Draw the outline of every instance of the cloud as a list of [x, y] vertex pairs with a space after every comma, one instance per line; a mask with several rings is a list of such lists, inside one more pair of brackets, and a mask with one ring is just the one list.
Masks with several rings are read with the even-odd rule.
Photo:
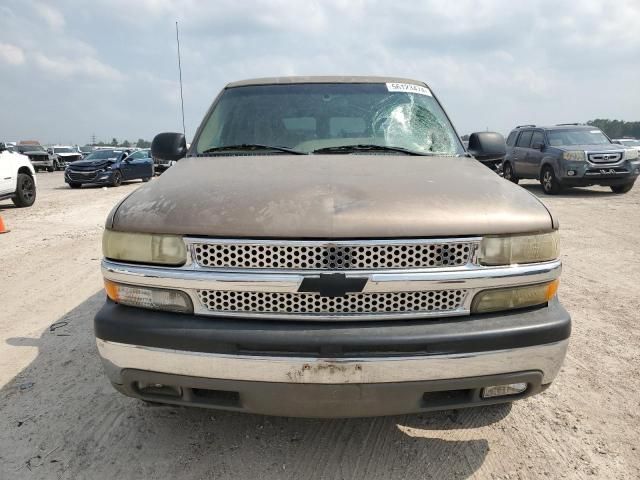
[[49, 57], [37, 52], [35, 55], [35, 62], [41, 69], [57, 78], [75, 78], [82, 77], [105, 80], [121, 81], [125, 76], [116, 69], [99, 61], [95, 58], [86, 56], [77, 58], [57, 57]]
[[10, 65], [20, 65], [24, 64], [25, 60], [25, 56], [23, 51], [21, 48], [11, 44], [5, 43], [0, 43], [0, 60]]
[[38, 15], [44, 20], [51, 29], [55, 31], [59, 31], [63, 29], [65, 25], [65, 18], [63, 14], [53, 6], [38, 2], [34, 2], [33, 7]]
[[[27, 97], [32, 103], [15, 105], [16, 114], [11, 122], [0, 117], [0, 131], [19, 137], [30, 137], [34, 129], [43, 128], [39, 138], [69, 141], [68, 135], [83, 141], [93, 133], [106, 137], [150, 137], [158, 131], [181, 128], [174, 21], [180, 21], [181, 44], [187, 133], [192, 135], [215, 95], [227, 82], [252, 77], [287, 75], [376, 74], [417, 78], [428, 82], [445, 106], [461, 134], [488, 127], [505, 133], [516, 124], [582, 121], [598, 117], [640, 120], [640, 96], [636, 94], [640, 68], [640, 2], [636, 0], [582, 0], [578, 9], [572, 0], [539, 0], [528, 2], [501, 0], [437, 0], [384, 2], [380, 0], [310, 0], [302, 3], [285, 0], [221, 0], [214, 2], [167, 0], [61, 0], [55, 4], [22, 0], [4, 0], [0, 12], [0, 64], [22, 65], [2, 72], [0, 79], [0, 100], [5, 107]], [[58, 112], [57, 121], [37, 124], [35, 109]], [[91, 105], [90, 120], [81, 122], [87, 111], [78, 105]]]

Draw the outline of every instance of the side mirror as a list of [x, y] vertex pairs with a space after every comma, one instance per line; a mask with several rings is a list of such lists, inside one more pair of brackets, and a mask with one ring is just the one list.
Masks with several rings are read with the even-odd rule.
[[153, 140], [151, 146], [151, 155], [155, 158], [163, 160], [176, 161], [186, 156], [187, 148], [185, 136], [181, 133], [174, 133], [168, 132], [156, 135]]
[[537, 142], [533, 144], [532, 144], [531, 148], [537, 150], [542, 150], [544, 147], [544, 143], [542, 142]]
[[469, 140], [468, 152], [478, 160], [482, 161], [502, 159], [506, 154], [506, 144], [504, 138], [500, 133], [494, 132], [477, 132], [470, 135]]

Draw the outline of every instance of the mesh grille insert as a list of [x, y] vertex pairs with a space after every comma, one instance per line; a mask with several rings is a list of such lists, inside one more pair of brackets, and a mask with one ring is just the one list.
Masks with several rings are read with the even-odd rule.
[[218, 268], [327, 270], [432, 268], [462, 266], [470, 262], [477, 244], [469, 241], [454, 241], [443, 243], [367, 243], [351, 244], [312, 243], [305, 245], [296, 244], [244, 243], [193, 243], [192, 248], [193, 258], [200, 266]]
[[420, 292], [366, 293], [350, 293], [342, 297], [323, 297], [315, 293], [290, 293], [198, 290], [197, 293], [202, 305], [209, 311], [222, 313], [229, 312], [271, 313], [282, 314], [346, 314], [450, 312], [461, 308], [467, 295], [467, 289], [428, 291]]

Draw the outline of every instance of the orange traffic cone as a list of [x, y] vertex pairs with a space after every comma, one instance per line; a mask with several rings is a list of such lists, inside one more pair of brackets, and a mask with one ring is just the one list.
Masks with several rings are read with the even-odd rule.
[[0, 216], [0, 234], [6, 233], [10, 232], [9, 231], [6, 227], [2, 218], [2, 216]]

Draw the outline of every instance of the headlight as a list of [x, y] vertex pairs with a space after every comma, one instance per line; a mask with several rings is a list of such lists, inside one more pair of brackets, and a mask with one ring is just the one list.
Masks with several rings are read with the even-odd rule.
[[563, 153], [563, 158], [564, 160], [575, 161], [585, 161], [586, 159], [586, 155], [584, 151], [567, 151]]
[[522, 264], [549, 261], [558, 258], [559, 254], [559, 241], [557, 231], [540, 234], [509, 236], [492, 236], [484, 237], [481, 243], [478, 260], [483, 265], [501, 265]]
[[625, 150], [625, 154], [624, 158], [627, 160], [634, 160], [638, 159], [639, 152], [635, 149], [627, 149], [629, 150]]
[[109, 259], [141, 263], [157, 264], [177, 266], [182, 265], [186, 262], [186, 248], [182, 237], [174, 235], [165, 235], [119, 232], [111, 230], [105, 230], [102, 243], [104, 256]]
[[104, 281], [106, 292], [109, 298], [115, 302], [124, 305], [142, 308], [175, 312], [182, 313], [193, 313], [193, 306], [191, 300], [187, 294], [181, 291], [147, 287], [120, 284], [107, 280]]
[[471, 310], [472, 313], [484, 313], [501, 311], [535, 306], [544, 304], [551, 300], [556, 294], [559, 282], [558, 279], [548, 283], [518, 287], [485, 290], [478, 293], [473, 300]]

